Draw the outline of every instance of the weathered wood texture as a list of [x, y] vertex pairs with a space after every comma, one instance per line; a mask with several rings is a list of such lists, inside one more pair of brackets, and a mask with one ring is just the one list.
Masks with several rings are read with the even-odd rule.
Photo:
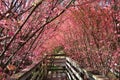
[[46, 80], [67, 80], [66, 73], [65, 74], [66, 69], [65, 65], [66, 66], [65, 62], [66, 64], [66, 55], [64, 54], [52, 54], [54, 55], [49, 55], [47, 58], [47, 65], [48, 63], [47, 68], [48, 73], [47, 78]]
[[105, 77], [106, 76], [92, 74], [91, 72], [81, 68], [80, 67], [78, 63], [79, 62], [77, 62], [72, 59], [68, 57], [66, 57], [66, 72], [69, 80], [111, 80]]

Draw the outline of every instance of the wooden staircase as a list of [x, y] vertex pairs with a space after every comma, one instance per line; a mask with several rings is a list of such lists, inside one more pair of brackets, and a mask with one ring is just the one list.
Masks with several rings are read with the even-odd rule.
[[47, 55], [47, 72], [48, 70], [47, 79], [45, 80], [67, 80], [67, 76], [65, 72], [66, 70], [66, 66], [65, 68], [66, 64], [65, 65], [66, 61], [66, 55], [64, 54], [55, 54], [53, 55]]
[[10, 80], [111, 80], [105, 77], [106, 76], [99, 75], [95, 75], [84, 69], [80, 68], [80, 67], [77, 62], [70, 58], [65, 55], [67, 54], [53, 54], [51, 55], [46, 55], [43, 59], [39, 61], [34, 63], [30, 66], [20, 72], [16, 74], [12, 75]]

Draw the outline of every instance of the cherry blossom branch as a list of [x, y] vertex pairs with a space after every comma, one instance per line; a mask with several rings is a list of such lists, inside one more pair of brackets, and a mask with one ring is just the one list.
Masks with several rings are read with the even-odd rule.
[[4, 54], [11, 44], [17, 35], [21, 30], [27, 21], [36, 9], [41, 3], [42, 5], [43, 0], [40, 0], [33, 8], [32, 10], [23, 23], [15, 33], [14, 35], [10, 40], [10, 41], [6, 47], [0, 55], [0, 60], [4, 55]]
[[[40, 31], [40, 33], [44, 30], [45, 26], [53, 21], [66, 11], [66, 9], [68, 9], [70, 5], [73, 1], [74, 0], [71, 0], [65, 7], [65, 9], [64, 9], [54, 17], [49, 20], [38, 29], [29, 37], [26, 41], [19, 46], [18, 46], [17, 50], [13, 52], [11, 56], [9, 57], [4, 66], [4, 68], [8, 65], [11, 60], [15, 55], [17, 52], [18, 51], [20, 50], [22, 46], [23, 46], [33, 37], [34, 37], [35, 34]], [[36, 8], [37, 8], [37, 7], [36, 6]]]

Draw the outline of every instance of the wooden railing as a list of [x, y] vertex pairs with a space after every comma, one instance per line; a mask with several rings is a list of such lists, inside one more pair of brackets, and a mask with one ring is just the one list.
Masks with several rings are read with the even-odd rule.
[[47, 68], [46, 63], [46, 57], [41, 60], [37, 62], [35, 62], [31, 65], [24, 69], [20, 72], [16, 74], [12, 75], [10, 80], [43, 80], [47, 73], [47, 71], [46, 66]]
[[109, 80], [109, 79], [101, 75], [95, 75], [91, 73], [91, 72], [81, 68], [80, 67], [78, 63], [72, 59], [68, 57], [67, 58], [65, 54], [54, 54], [52, 55], [46, 55], [43, 59], [38, 62], [33, 63], [33, 64], [20, 72], [11, 76], [11, 80], [46, 80], [45, 78], [47, 77], [48, 73], [48, 72], [52, 71], [50, 72], [55, 71], [59, 71], [57, 70], [65, 72], [67, 75], [67, 79], [70, 80]]
[[70, 58], [68, 57], [66, 57], [66, 72], [69, 80], [83, 80], [84, 73], [82, 69], [80, 69], [79, 65], [74, 61]]
[[108, 78], [102, 75], [97, 75], [90, 73], [93, 71], [90, 71], [80, 68], [79, 64], [75, 61], [72, 59], [68, 57], [66, 57], [66, 71], [68, 78], [68, 80], [110, 80]]

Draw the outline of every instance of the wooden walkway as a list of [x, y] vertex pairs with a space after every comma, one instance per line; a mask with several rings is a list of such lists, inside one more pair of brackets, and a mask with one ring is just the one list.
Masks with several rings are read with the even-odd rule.
[[91, 72], [81, 68], [80, 67], [77, 62], [72, 59], [68, 57], [67, 58], [65, 54], [54, 54], [52, 55], [47, 55], [40, 61], [34, 63], [30, 66], [20, 72], [16, 74], [12, 75], [10, 80], [111, 80], [107, 78], [106, 77], [101, 75], [97, 75], [90, 73]]
[[58, 55], [58, 54], [54, 55], [49, 55], [47, 58], [47, 60], [48, 64], [47, 62], [48, 67], [48, 71], [47, 78], [46, 80], [67, 80], [67, 76], [65, 70], [65, 61], [66, 63], [65, 57], [66, 59], [65, 55], [61, 54]]

